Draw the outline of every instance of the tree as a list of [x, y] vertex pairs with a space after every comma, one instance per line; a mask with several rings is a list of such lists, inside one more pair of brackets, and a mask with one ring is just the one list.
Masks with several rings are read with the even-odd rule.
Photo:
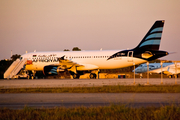
[[0, 79], [3, 79], [4, 78], [4, 74], [5, 72], [9, 67], [12, 63], [14, 61], [10, 60], [0, 60]]
[[21, 57], [21, 55], [15, 54], [16, 55], [12, 55], [11, 58], [14, 62], [16, 59]]
[[64, 51], [71, 51], [68, 49], [64, 49]]
[[75, 47], [71, 50], [74, 51], [80, 51], [82, 50], [77, 47]]

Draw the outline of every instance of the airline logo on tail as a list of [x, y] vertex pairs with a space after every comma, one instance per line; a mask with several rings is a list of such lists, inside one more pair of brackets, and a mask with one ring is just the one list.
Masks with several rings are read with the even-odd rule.
[[156, 21], [152, 27], [146, 35], [141, 42], [137, 47], [136, 49], [139, 48], [139, 49], [154, 50], [159, 50], [160, 43], [163, 30], [164, 22], [164, 20], [160, 21]]

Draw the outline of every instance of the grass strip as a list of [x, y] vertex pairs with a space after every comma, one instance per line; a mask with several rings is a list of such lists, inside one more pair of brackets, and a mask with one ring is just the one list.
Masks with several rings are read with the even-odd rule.
[[15, 110], [4, 108], [5, 109], [0, 109], [0, 119], [3, 120], [53, 120], [83, 120], [102, 119], [107, 120], [105, 119], [112, 120], [143, 120], [141, 119], [148, 120], [180, 120], [180, 106], [171, 105], [169, 106], [154, 107], [138, 108], [125, 107], [125, 105], [109, 105], [111, 106], [97, 107], [86, 107], [80, 106], [82, 107], [68, 108], [60, 107], [59, 109], [58, 107], [51, 109], [47, 109], [43, 108], [39, 109], [36, 109], [28, 107], [24, 107], [24, 109], [19, 110]]
[[112, 86], [94, 87], [70, 87], [52, 88], [12, 88], [8, 89], [2, 88], [0, 89], [0, 93], [180, 93], [180, 85], [152, 85], [146, 86], [142, 85], [132, 86], [126, 86], [118, 85], [116, 86]]

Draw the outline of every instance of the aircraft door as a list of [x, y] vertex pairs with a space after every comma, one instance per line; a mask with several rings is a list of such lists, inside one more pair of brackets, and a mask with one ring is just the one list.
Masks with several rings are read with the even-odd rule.
[[127, 55], [127, 58], [128, 62], [133, 62], [133, 51], [129, 51]]

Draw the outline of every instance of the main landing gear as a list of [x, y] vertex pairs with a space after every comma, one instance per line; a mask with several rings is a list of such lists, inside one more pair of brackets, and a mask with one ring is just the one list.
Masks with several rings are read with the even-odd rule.
[[94, 73], [90, 73], [90, 77], [89, 75], [90, 79], [96, 79], [97, 75]]
[[[73, 79], [79, 79], [80, 77], [80, 75], [83, 75], [90, 72], [88, 71], [80, 71], [76, 72], [70, 71], [70, 75], [71, 74]], [[96, 71], [91, 71], [91, 72], [89, 76], [90, 79], [94, 79], [99, 78], [99, 75], [100, 71], [98, 70], [94, 70]]]
[[[90, 73], [89, 77], [91, 78], [89, 79], [96, 79], [97, 77], [98, 76], [94, 73]], [[79, 79], [80, 78], [80, 74], [74, 74], [72, 75], [73, 79]]]
[[80, 77], [80, 75], [78, 74], [73, 74], [73, 79], [79, 79]]
[[89, 76], [91, 80], [92, 79], [96, 79], [98, 77], [99, 80], [99, 76], [100, 70], [98, 69], [99, 70], [95, 70], [91, 72]]
[[[98, 76], [94, 73], [90, 73], [89, 77], [91, 78], [89, 79], [96, 79], [97, 77]], [[78, 74], [73, 74], [72, 77], [73, 75], [73, 79], [79, 79], [80, 77], [80, 75]]]

